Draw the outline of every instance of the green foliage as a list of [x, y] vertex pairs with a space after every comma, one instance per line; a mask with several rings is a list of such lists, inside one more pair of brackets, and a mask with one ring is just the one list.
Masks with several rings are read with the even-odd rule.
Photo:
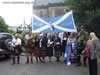
[[25, 35], [30, 31], [27, 30], [25, 31], [23, 31], [20, 35], [19, 33], [19, 37], [22, 41], [22, 45], [24, 45], [24, 39]]
[[0, 32], [8, 32], [8, 26], [5, 22], [3, 18], [0, 16]]
[[66, 0], [64, 1], [70, 5], [70, 10], [73, 10], [74, 18], [75, 18], [75, 22], [77, 26], [84, 25], [85, 26], [87, 31], [91, 32], [92, 31], [96, 32], [97, 36], [98, 34], [99, 36], [100, 37], [99, 33], [100, 35], [99, 31], [100, 33], [100, 24], [99, 26], [100, 22], [100, 0]]
[[24, 31], [20, 34], [19, 35], [20, 40], [21, 38], [22, 44], [22, 51], [25, 52], [24, 43], [24, 39], [25, 35], [29, 32], [28, 31], [29, 30]]
[[[24, 39], [25, 35], [27, 35], [29, 31], [30, 30], [27, 30], [23, 31], [20, 35], [19, 33], [19, 37], [22, 41], [22, 48], [23, 52], [25, 52], [24, 43]], [[37, 34], [33, 34], [35, 38], [36, 35]]]
[[11, 36], [13, 36], [15, 32], [13, 30], [9, 29], [8, 28], [8, 32], [9, 32]]

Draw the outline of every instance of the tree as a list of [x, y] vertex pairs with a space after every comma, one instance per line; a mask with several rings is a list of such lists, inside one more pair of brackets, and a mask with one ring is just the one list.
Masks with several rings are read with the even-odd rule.
[[5, 22], [3, 18], [0, 16], [0, 32], [8, 32], [8, 26]]
[[66, 0], [64, 1], [70, 5], [70, 10], [73, 10], [73, 12], [75, 20], [77, 26], [84, 25], [85, 28], [86, 26], [86, 30], [90, 32], [92, 31], [96, 33], [98, 37], [100, 37], [99, 33], [100, 35], [99, 31], [100, 33], [100, 0]]
[[11, 29], [8, 29], [8, 32], [11, 33], [9, 34], [13, 36], [15, 33], [15, 31]]

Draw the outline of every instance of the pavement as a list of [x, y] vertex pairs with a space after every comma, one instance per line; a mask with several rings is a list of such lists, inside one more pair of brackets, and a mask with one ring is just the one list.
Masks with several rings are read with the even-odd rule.
[[[34, 62], [33, 64], [29, 63], [30, 64], [25, 64], [26, 60], [25, 54], [21, 54], [21, 60], [20, 58], [21, 62], [20, 60], [21, 63], [20, 64], [16, 64], [12, 66], [11, 64], [12, 62], [12, 58], [6, 59], [8, 58], [4, 58], [0, 59], [0, 75], [88, 75], [88, 66], [87, 68], [82, 65], [83, 66], [78, 67], [77, 68], [75, 63], [74, 63], [69, 66], [66, 65], [63, 61], [63, 57], [60, 58], [60, 62], [55, 62], [56, 58], [55, 60], [55, 57], [52, 58], [52, 62], [48, 62], [48, 58], [46, 58], [46, 63], [40, 63], [42, 62], [36, 63], [36, 61], [34, 57]], [[98, 67], [99, 69], [98, 70], [100, 71], [100, 61]], [[98, 74], [99, 75], [100, 75], [100, 73]]]

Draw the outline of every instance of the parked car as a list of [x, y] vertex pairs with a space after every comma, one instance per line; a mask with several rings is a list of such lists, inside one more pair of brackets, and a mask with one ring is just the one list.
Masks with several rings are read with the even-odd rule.
[[0, 33], [0, 57], [6, 56], [4, 57], [10, 57], [11, 53], [11, 48], [12, 36], [8, 33]]

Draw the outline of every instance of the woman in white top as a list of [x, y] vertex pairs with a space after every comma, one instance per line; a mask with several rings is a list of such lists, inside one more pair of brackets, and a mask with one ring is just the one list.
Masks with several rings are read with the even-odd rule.
[[[74, 33], [71, 33], [70, 36], [69, 36], [67, 41], [69, 53], [69, 59], [70, 59], [71, 54], [74, 52], [75, 48], [75, 46], [74, 46], [76, 43], [76, 39]], [[70, 61], [71, 60], [69, 60], [69, 61]]]

